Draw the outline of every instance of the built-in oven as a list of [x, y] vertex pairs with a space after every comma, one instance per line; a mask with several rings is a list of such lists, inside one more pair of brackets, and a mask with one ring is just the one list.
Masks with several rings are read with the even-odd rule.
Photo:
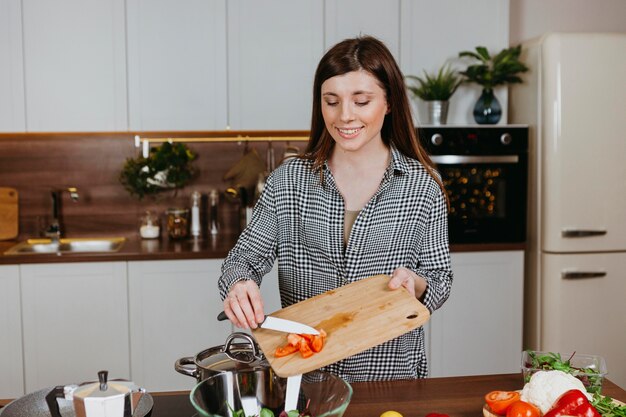
[[449, 218], [449, 236], [451, 244], [480, 243], [525, 243], [526, 234], [527, 181], [528, 171], [528, 126], [512, 126], [428, 126], [418, 129], [419, 138], [431, 157], [442, 177], [450, 203]]

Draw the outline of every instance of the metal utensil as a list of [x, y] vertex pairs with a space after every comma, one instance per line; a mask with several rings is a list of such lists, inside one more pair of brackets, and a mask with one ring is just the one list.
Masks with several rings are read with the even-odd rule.
[[[266, 315], [264, 321], [259, 324], [261, 328], [279, 331], [288, 333], [305, 334], [310, 334], [319, 335], [319, 331], [312, 327], [295, 321], [283, 319]], [[226, 313], [222, 311], [217, 318], [219, 321], [223, 321], [227, 319]]]

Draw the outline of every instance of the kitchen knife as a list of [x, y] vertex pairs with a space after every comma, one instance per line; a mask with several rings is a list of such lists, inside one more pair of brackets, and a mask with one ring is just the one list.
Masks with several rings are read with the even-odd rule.
[[[274, 317], [266, 315], [264, 321], [258, 325], [262, 328], [289, 333], [304, 334], [311, 334], [318, 335], [319, 331], [312, 327], [295, 321]], [[224, 321], [229, 317], [222, 311], [217, 318], [220, 321]]]

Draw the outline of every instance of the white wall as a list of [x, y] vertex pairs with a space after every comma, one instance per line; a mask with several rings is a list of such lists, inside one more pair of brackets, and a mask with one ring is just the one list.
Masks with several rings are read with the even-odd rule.
[[548, 32], [626, 32], [626, 0], [510, 0], [510, 44], [515, 45]]

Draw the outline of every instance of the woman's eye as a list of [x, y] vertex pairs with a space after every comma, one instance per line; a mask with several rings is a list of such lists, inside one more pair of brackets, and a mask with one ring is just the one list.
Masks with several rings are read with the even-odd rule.
[[326, 102], [327, 105], [333, 107], [331, 106], [335, 106], [339, 103], [337, 102]]
[[367, 101], [363, 101], [365, 102], [356, 102], [355, 104], [358, 106], [365, 106], [369, 104], [371, 102]]

